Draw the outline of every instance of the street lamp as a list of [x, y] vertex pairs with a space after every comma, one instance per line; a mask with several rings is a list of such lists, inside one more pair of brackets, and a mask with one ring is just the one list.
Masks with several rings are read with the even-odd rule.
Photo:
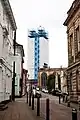
[[[15, 101], [15, 60], [14, 58], [13, 65], [13, 73], [12, 86], [12, 100]], [[15, 59], [15, 54], [16, 42], [16, 31], [15, 29], [14, 34], [13, 46], [14, 52], [14, 57]]]

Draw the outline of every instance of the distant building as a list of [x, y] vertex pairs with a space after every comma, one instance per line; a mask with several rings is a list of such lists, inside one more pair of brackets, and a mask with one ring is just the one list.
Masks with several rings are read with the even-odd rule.
[[67, 85], [66, 72], [66, 68], [41, 68], [38, 73], [38, 86], [41, 88], [46, 88], [46, 86], [47, 80], [50, 75], [53, 75], [55, 80], [55, 89], [58, 89], [64, 91], [62, 92], [67, 92]]
[[0, 102], [7, 100], [9, 100], [12, 93], [12, 67], [13, 69], [12, 63], [13, 49], [13, 45], [14, 31], [16, 31], [16, 29], [17, 29], [15, 20], [13, 14], [9, 1], [10, 0], [0, 0]]
[[16, 75], [15, 80], [15, 96], [22, 96], [22, 92], [23, 86], [22, 87], [23, 83], [23, 70], [24, 72], [23, 68], [24, 58], [23, 60], [24, 54], [24, 52], [23, 45], [21, 45], [17, 43], [16, 44], [16, 55], [15, 59], [16, 57], [15, 62], [15, 71]]
[[67, 75], [68, 85], [68, 92], [70, 96], [70, 101], [78, 102], [80, 99], [80, 0], [74, 0], [74, 1], [71, 6], [68, 12], [67, 11], [68, 16], [64, 23], [65, 26], [67, 26], [67, 31], [68, 47], [68, 67], [67, 71], [68, 77]]
[[23, 69], [23, 76], [22, 89], [22, 95], [23, 97], [26, 93], [27, 91], [27, 87], [28, 75], [27, 77], [28, 73], [28, 70]]
[[33, 30], [29, 31], [28, 38], [28, 63], [27, 61], [28, 65], [28, 69], [29, 79], [33, 81], [33, 83], [37, 83], [38, 81], [38, 72], [39, 68], [43, 67], [44, 63], [47, 64], [49, 64], [49, 42], [47, 33], [44, 29], [40, 27], [38, 30], [39, 31]]

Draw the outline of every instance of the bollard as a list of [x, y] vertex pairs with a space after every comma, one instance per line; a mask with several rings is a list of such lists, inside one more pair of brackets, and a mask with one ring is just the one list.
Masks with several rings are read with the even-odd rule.
[[28, 102], [28, 91], [27, 93], [27, 104]]
[[70, 101], [68, 101], [67, 106], [68, 107], [70, 107]]
[[73, 108], [72, 111], [72, 120], [77, 120], [77, 110]]
[[37, 97], [37, 116], [40, 116], [40, 99], [41, 98]]
[[31, 106], [31, 91], [29, 94], [29, 106]]
[[63, 94], [63, 101], [64, 103], [65, 96]]
[[79, 107], [79, 112], [80, 110], [80, 100], [78, 103]]
[[59, 105], [60, 103], [60, 94], [59, 96]]
[[46, 99], [46, 120], [49, 120], [49, 99]]
[[34, 95], [32, 95], [32, 110], [34, 110]]
[[66, 94], [65, 102], [67, 102], [68, 101], [67, 96]]

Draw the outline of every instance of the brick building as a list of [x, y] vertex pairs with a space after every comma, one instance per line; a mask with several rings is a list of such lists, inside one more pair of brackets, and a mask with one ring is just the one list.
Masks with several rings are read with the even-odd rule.
[[74, 102], [79, 100], [80, 98], [79, 99], [80, 95], [80, 0], [74, 0], [74, 1], [71, 6], [68, 12], [67, 11], [68, 16], [64, 23], [65, 26], [67, 26], [67, 31], [68, 47], [68, 63], [67, 76], [68, 92], [70, 96], [70, 101], [74, 101]]
[[26, 89], [28, 89], [26, 87], [28, 79], [27, 75], [28, 77], [28, 70], [24, 69], [23, 69], [23, 76], [22, 89], [22, 95], [23, 97], [26, 93]]

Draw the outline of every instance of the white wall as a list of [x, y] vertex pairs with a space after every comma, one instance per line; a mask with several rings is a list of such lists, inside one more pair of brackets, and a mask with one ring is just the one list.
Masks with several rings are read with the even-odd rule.
[[46, 39], [42, 37], [40, 39], [40, 68], [42, 68], [44, 64], [45, 63], [49, 64], [49, 41]]
[[[22, 71], [21, 67], [21, 63], [22, 59], [21, 54], [16, 54], [19, 56], [16, 56], [15, 61], [15, 70], [16, 74], [15, 81], [15, 95], [17, 96], [21, 95], [19, 94], [20, 88], [20, 84], [21, 72]], [[21, 51], [18, 49], [17, 47], [18, 51]]]
[[28, 66], [27, 64], [28, 68], [29, 79], [34, 79], [34, 38], [28, 38], [28, 48], [27, 46], [28, 50], [28, 62], [27, 60]]
[[[3, 12], [4, 10], [3, 6], [2, 5], [0, 0], [0, 59], [3, 59], [1, 60], [5, 62], [2, 63], [0, 62], [2, 68], [0, 68], [0, 102], [5, 100], [9, 100], [10, 94], [11, 96], [12, 88], [12, 58], [11, 58], [13, 51], [13, 41], [12, 36], [13, 38], [12, 32], [13, 34], [13, 29], [11, 25], [11, 23], [6, 13], [7, 12]], [[9, 34], [10, 35], [6, 36], [6, 37], [4, 40], [3, 33], [3, 29], [2, 27], [4, 26], [9, 27], [9, 29], [7, 29]]]

